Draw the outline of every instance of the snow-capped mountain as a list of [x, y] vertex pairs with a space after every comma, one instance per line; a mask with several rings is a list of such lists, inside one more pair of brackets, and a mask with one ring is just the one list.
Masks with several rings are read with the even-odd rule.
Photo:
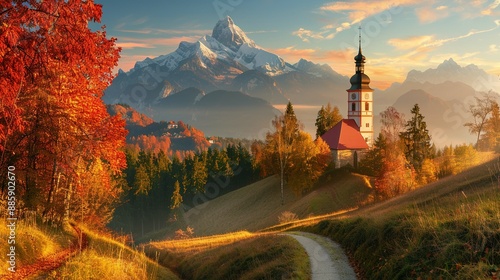
[[225, 62], [229, 64], [240, 64], [236, 68], [244, 70], [258, 70], [269, 75], [276, 75], [293, 70], [285, 62], [282, 58], [259, 47], [235, 24], [229, 16], [217, 22], [213, 30], [212, 35], [205, 35], [195, 43], [181, 42], [177, 50], [171, 54], [163, 55], [153, 59], [147, 58], [143, 61], [137, 62], [134, 68], [131, 72], [147, 67], [153, 64], [165, 67], [168, 71], [172, 71], [179, 67], [185, 59], [195, 56], [199, 58], [202, 62], [201, 66], [206, 68], [214, 65], [217, 60]]
[[[174, 52], [154, 58], [148, 58], [135, 64], [134, 68], [127, 72], [121, 71], [107, 90], [103, 100], [107, 103], [130, 103], [129, 98], [136, 98], [131, 102], [137, 102], [141, 106], [148, 106], [153, 102], [157, 102], [161, 99], [190, 87], [195, 87], [205, 92], [209, 92], [220, 89], [233, 90], [239, 90], [252, 96], [262, 98], [274, 104], [281, 104], [289, 99], [294, 103], [294, 96], [298, 96], [298, 102], [306, 101], [310, 103], [321, 104], [329, 102], [325, 97], [333, 92], [345, 88], [348, 82], [347, 78], [337, 73], [327, 65], [321, 65], [305, 60], [301, 60], [293, 66], [282, 58], [260, 47], [243, 32], [233, 21], [229, 16], [217, 22], [211, 35], [205, 35], [195, 42], [181, 42]], [[287, 83], [298, 84], [324, 84], [326, 79], [328, 86], [317, 90], [324, 92], [317, 98], [310, 95], [310, 88], [305, 91], [294, 86], [288, 86]], [[282, 86], [295, 89], [286, 92], [280, 88]], [[248, 71], [257, 71], [253, 74], [240, 76]], [[301, 73], [297, 75], [290, 75], [286, 77], [279, 77], [290, 73]], [[331, 84], [338, 84], [338, 88], [331, 88]], [[287, 82], [277, 83], [278, 80]], [[305, 94], [310, 96], [304, 99]], [[235, 82], [236, 77], [240, 78]], [[259, 76], [257, 72], [263, 75]]]
[[300, 59], [298, 62], [293, 65], [297, 70], [305, 72], [313, 75], [318, 77], [327, 78], [341, 78], [342, 76], [333, 70], [329, 65], [325, 64], [320, 65], [304, 59]]
[[407, 75], [406, 81], [423, 83], [428, 82], [434, 84], [439, 84], [447, 81], [454, 82], [461, 82], [466, 84], [478, 91], [488, 91], [492, 90], [500, 93], [500, 78], [489, 74], [475, 65], [471, 64], [464, 67], [460, 66], [451, 58], [438, 65], [436, 69], [428, 69], [424, 71], [412, 70]]
[[[343, 104], [345, 89], [349, 83], [348, 78], [337, 73], [330, 67], [303, 60], [293, 65], [287, 62], [281, 57], [262, 48], [247, 36], [243, 30], [236, 25], [229, 16], [216, 23], [211, 35], [205, 35], [195, 42], [181, 42], [175, 52], [137, 62], [129, 72], [120, 71], [110, 87], [106, 90], [103, 100], [108, 104], [125, 103], [159, 121], [164, 120], [181, 120], [199, 127], [208, 135], [224, 134], [228, 131], [235, 133], [239, 131], [244, 123], [248, 133], [253, 127], [258, 132], [269, 126], [270, 121], [276, 112], [271, 105], [284, 104], [289, 100], [295, 104], [320, 106], [328, 103]], [[204, 105], [208, 99], [218, 101], [222, 106], [215, 108], [209, 107], [204, 111]], [[184, 101], [198, 90], [204, 94], [196, 94], [197, 99], [186, 105]], [[253, 99], [258, 99], [269, 105], [262, 104]], [[315, 124], [310, 124], [309, 129], [313, 129]], [[251, 124], [246, 124], [244, 120], [250, 120]], [[224, 122], [224, 126], [214, 124]], [[231, 100], [228, 96], [236, 98]]]

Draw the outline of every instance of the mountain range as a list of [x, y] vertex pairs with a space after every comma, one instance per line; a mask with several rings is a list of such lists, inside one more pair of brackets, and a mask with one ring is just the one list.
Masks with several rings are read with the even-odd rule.
[[[302, 59], [293, 64], [260, 47], [239, 28], [229, 16], [217, 22], [211, 35], [206, 35], [193, 43], [182, 41], [174, 52], [140, 61], [128, 72], [120, 71], [110, 87], [106, 91], [103, 99], [107, 104], [126, 103], [157, 121], [166, 120], [180, 120], [198, 127], [208, 135], [263, 138], [274, 116], [281, 113], [274, 107], [279, 108], [289, 100], [295, 105], [298, 118], [304, 123], [306, 131], [314, 135], [314, 123], [319, 107], [328, 103], [338, 106], [345, 117], [347, 107], [346, 101], [349, 78], [338, 73], [330, 67]], [[457, 114], [464, 123], [470, 120], [467, 115], [458, 111], [469, 107], [463, 102], [480, 91], [500, 91], [497, 77], [491, 76], [475, 65], [460, 66], [451, 58], [434, 68], [423, 71], [411, 70], [403, 83], [395, 83], [385, 90], [375, 90], [374, 111], [376, 116], [388, 106], [394, 105], [399, 110], [409, 116], [409, 110], [415, 103], [419, 103], [432, 131], [444, 132], [448, 140], [457, 143], [473, 139], [463, 126], [450, 128], [450, 120], [457, 124]], [[365, 71], [369, 75], [370, 70], [368, 64]]]

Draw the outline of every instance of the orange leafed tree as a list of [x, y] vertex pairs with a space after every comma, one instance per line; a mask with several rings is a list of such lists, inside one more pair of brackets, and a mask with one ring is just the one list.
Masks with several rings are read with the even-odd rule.
[[[92, 1], [39, 1], [35, 0], [21, 1], [0, 0], [0, 149], [2, 170], [6, 170], [5, 165], [15, 165], [19, 173], [19, 186], [26, 208], [33, 210], [42, 210], [47, 217], [59, 218], [61, 204], [65, 205], [65, 216], [69, 216], [71, 202], [82, 188], [109, 188], [110, 178], [119, 174], [125, 166], [125, 157], [120, 148], [124, 145], [126, 132], [123, 121], [118, 117], [109, 117], [101, 98], [105, 89], [113, 79], [112, 69], [117, 63], [120, 49], [116, 47], [114, 38], [108, 39], [104, 27], [96, 31], [89, 29], [89, 22], [100, 22], [102, 7]], [[106, 174], [94, 174], [102, 179], [97, 183], [86, 174], [96, 163]], [[85, 182], [94, 182], [92, 186], [85, 185]]]

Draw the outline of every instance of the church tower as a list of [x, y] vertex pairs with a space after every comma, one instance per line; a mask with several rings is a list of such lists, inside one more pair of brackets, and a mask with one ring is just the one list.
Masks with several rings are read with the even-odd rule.
[[373, 90], [369, 87], [370, 79], [364, 72], [365, 56], [362, 55], [361, 40], [361, 28], [360, 26], [359, 41], [359, 49], [358, 54], [354, 57], [355, 61], [355, 74], [350, 78], [351, 88], [347, 90], [348, 96], [348, 119], [354, 120], [359, 127], [359, 131], [365, 140], [368, 146], [372, 147], [374, 140], [373, 133]]

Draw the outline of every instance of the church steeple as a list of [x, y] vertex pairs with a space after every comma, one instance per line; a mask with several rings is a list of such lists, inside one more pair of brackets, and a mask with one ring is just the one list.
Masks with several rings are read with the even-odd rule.
[[358, 126], [359, 131], [369, 146], [372, 146], [373, 142], [373, 90], [369, 87], [370, 79], [364, 72], [365, 57], [362, 53], [361, 40], [361, 26], [359, 29], [359, 41], [358, 54], [354, 57], [355, 63], [355, 74], [350, 78], [351, 88], [347, 90], [348, 94], [348, 118], [354, 120]]
[[356, 73], [364, 73], [364, 68], [365, 58], [362, 54], [361, 39], [361, 27], [359, 27], [359, 47], [357, 56], [355, 56], [356, 68], [355, 67]]
[[365, 57], [362, 53], [361, 40], [361, 27], [359, 27], [359, 43], [358, 54], [354, 57], [355, 63], [355, 73], [351, 78], [350, 80], [351, 86], [350, 90], [365, 89], [372, 89], [369, 87], [370, 79], [364, 72]]

